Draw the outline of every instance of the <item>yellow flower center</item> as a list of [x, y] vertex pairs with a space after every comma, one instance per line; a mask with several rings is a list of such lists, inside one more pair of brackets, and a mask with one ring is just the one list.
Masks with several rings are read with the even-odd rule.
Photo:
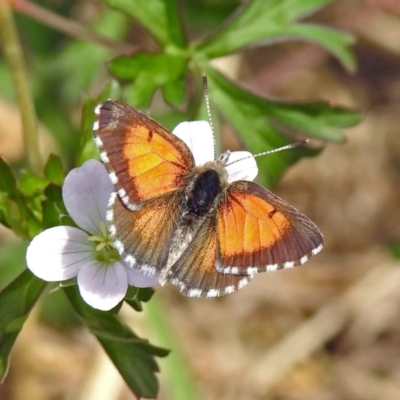
[[103, 221], [99, 223], [100, 232], [100, 236], [89, 236], [88, 240], [96, 245], [95, 250], [95, 259], [100, 262], [105, 263], [113, 263], [120, 260], [120, 256], [117, 251], [112, 242], [109, 234]]

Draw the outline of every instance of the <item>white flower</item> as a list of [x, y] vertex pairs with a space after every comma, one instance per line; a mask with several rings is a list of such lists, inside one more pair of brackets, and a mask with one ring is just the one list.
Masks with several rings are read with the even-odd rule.
[[[214, 137], [210, 125], [207, 121], [195, 121], [191, 122], [182, 122], [172, 131], [175, 135], [185, 142], [193, 154], [196, 166], [201, 166], [210, 161], [214, 161], [215, 157], [215, 146]], [[247, 151], [237, 151], [231, 152], [227, 151], [220, 156], [220, 159], [229, 156], [225, 167], [228, 173], [228, 182], [231, 183], [238, 180], [254, 180], [258, 173], [258, 168], [255, 159], [251, 153]]]
[[109, 197], [114, 188], [103, 165], [99, 161], [89, 160], [79, 168], [73, 169], [66, 177], [63, 188], [63, 198], [67, 211], [79, 228], [64, 226], [53, 227], [42, 232], [33, 239], [28, 248], [26, 258], [28, 268], [37, 276], [46, 281], [62, 281], [77, 277], [77, 281], [82, 298], [94, 308], [102, 310], [110, 310], [124, 298], [129, 284], [138, 287], [149, 287], [158, 284], [157, 278], [146, 276], [124, 265], [110, 240], [105, 227], [105, 221]]

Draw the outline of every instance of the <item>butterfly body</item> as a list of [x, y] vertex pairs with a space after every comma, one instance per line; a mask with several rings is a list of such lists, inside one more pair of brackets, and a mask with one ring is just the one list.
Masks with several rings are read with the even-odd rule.
[[224, 190], [226, 190], [225, 183], [222, 178], [223, 174], [212, 168], [207, 168], [192, 179], [194, 183], [188, 189], [185, 194], [185, 200], [187, 212], [195, 215], [202, 216], [208, 213], [215, 207], [215, 203], [219, 196], [223, 196]]
[[245, 286], [255, 273], [289, 267], [302, 264], [321, 250], [323, 241], [321, 232], [308, 218], [277, 196], [253, 182], [236, 178], [242, 174], [231, 174], [234, 154], [226, 151], [218, 160], [199, 162], [184, 141], [141, 112], [125, 104], [110, 100], [97, 107], [94, 135], [102, 159], [116, 188], [110, 199], [107, 218], [114, 243], [124, 261], [133, 268], [150, 275], [158, 275], [161, 284], [170, 283], [177, 285], [182, 293], [194, 297], [215, 297], [231, 293]]

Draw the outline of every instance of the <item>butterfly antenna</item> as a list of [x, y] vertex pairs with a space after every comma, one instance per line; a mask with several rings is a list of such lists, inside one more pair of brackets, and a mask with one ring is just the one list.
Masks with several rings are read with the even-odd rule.
[[238, 162], [251, 157], [255, 157], [254, 158], [274, 153], [279, 152], [285, 150], [292, 149], [303, 145], [309, 142], [311, 140], [309, 139], [303, 139], [305, 140], [298, 141], [278, 148], [270, 150], [264, 152], [249, 156], [236, 160], [231, 163], [230, 163], [226, 165], [231, 165]]
[[[215, 153], [215, 139], [214, 128], [213, 126], [211, 112], [209, 98], [208, 84], [207, 75], [204, 73], [202, 77], [203, 87], [203, 92], [205, 100], [207, 116], [208, 116], [209, 123], [213, 137], [214, 145], [214, 153]], [[214, 154], [214, 158], [215, 158], [215, 154]]]
[[292, 149], [303, 145], [309, 142], [311, 140], [309, 139], [303, 139], [305, 140], [298, 141], [281, 147], [263, 152], [255, 155], [252, 157], [257, 157], [273, 153], [278, 152], [285, 150]]

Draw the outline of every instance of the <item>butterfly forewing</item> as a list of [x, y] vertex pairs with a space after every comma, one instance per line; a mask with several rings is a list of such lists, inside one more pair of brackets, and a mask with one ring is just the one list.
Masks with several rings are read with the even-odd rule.
[[226, 198], [218, 205], [218, 226], [219, 258], [216, 264], [217, 270], [222, 273], [243, 275], [291, 267], [305, 263], [312, 255], [316, 254], [322, 249], [323, 239], [321, 232], [311, 220], [277, 196], [253, 182], [241, 181], [232, 184], [228, 189]]
[[184, 178], [194, 166], [194, 159], [186, 144], [156, 122], [141, 112], [127, 105], [112, 100], [108, 100], [96, 107], [96, 121], [94, 125], [94, 135], [96, 144], [99, 148], [101, 157], [106, 166], [122, 200], [129, 207], [135, 209], [135, 204], [140, 203], [159, 196], [176, 190], [185, 184]]

